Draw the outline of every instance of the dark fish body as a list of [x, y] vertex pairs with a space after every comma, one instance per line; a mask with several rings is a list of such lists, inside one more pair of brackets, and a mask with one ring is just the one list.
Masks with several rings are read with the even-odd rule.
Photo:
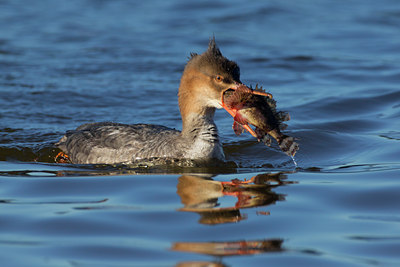
[[241, 90], [239, 89], [234, 91], [227, 91], [224, 95], [224, 101], [226, 105], [236, 111], [233, 128], [236, 134], [240, 135], [243, 131], [243, 125], [250, 124], [256, 127], [255, 132], [259, 141], [263, 141], [269, 146], [270, 140], [268, 136], [272, 136], [278, 143], [282, 151], [290, 156], [294, 156], [298, 149], [298, 145], [292, 137], [282, 134], [281, 128], [285, 128], [286, 125], [282, 122], [290, 119], [289, 113], [283, 112], [278, 112], [276, 109], [276, 101], [265, 96], [257, 95], [253, 94], [247, 90]]

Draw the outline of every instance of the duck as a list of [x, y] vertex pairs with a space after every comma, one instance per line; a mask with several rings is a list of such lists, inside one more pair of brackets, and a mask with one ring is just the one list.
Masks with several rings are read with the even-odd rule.
[[160, 125], [146, 124], [124, 124], [112, 122], [85, 123], [74, 130], [69, 131], [55, 144], [61, 151], [56, 158], [61, 158], [75, 164], [109, 164], [130, 163], [153, 158], [170, 159], [181, 159], [210, 161], [215, 160], [224, 161], [225, 157], [217, 127], [214, 121], [214, 116], [216, 109], [225, 108], [233, 117], [235, 112], [227, 108], [221, 101], [221, 94], [226, 91], [245, 87], [252, 91], [240, 81], [240, 69], [237, 63], [224, 57], [216, 43], [215, 38], [211, 38], [206, 51], [201, 54], [191, 53], [180, 80], [178, 95], [179, 108], [182, 120], [182, 131]]

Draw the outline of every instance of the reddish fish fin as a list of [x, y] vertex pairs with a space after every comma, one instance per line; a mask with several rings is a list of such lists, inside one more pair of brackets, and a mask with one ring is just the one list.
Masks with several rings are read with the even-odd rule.
[[235, 120], [232, 126], [232, 127], [234, 131], [237, 136], [241, 135], [244, 131], [245, 130], [241, 124], [240, 124], [236, 121]]
[[242, 116], [241, 116], [239, 112], [237, 112], [234, 118], [234, 121], [239, 123], [239, 124], [243, 125], [247, 124], [247, 120]]

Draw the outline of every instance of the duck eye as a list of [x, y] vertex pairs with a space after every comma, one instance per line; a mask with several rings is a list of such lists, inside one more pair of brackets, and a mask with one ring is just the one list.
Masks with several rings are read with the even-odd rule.
[[222, 82], [223, 80], [223, 78], [219, 75], [218, 74], [215, 78], [216, 81], [218, 82]]

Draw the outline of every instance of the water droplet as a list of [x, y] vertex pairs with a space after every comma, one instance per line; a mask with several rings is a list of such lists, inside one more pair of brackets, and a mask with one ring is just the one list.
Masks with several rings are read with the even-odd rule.
[[297, 169], [298, 165], [294, 157], [295, 156], [289, 156], [291, 157], [294, 164]]

